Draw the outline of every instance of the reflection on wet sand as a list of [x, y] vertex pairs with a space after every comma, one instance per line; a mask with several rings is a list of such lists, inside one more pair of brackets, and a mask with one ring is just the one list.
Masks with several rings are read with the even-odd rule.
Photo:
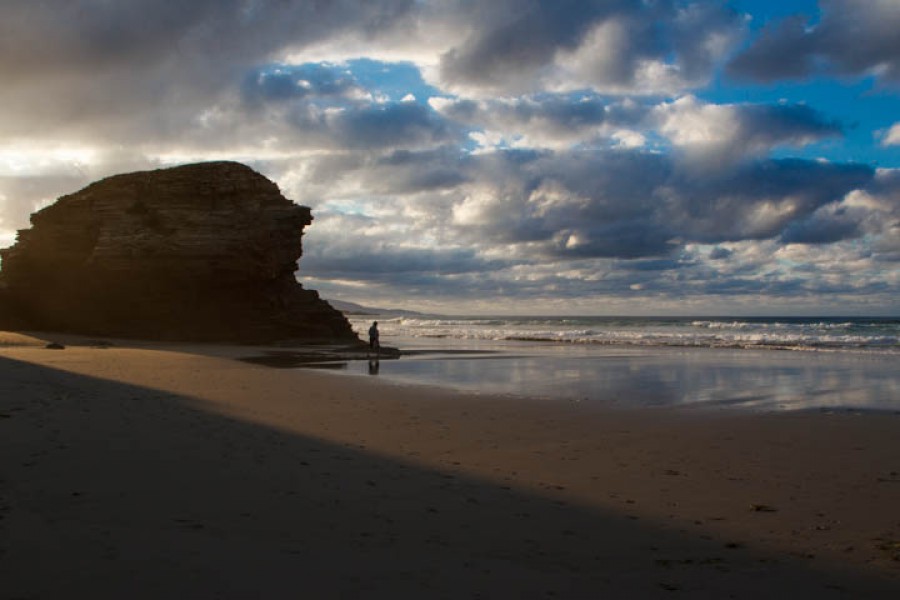
[[[690, 405], [695, 406], [725, 406], [769, 410], [792, 410], [818, 408], [846, 408], [900, 411], [900, 371], [897, 358], [836, 353], [794, 353], [782, 351], [629, 349], [569, 347], [537, 348], [509, 345], [499, 348], [471, 348], [467, 349], [437, 347], [430, 352], [420, 349], [375, 371], [383, 377], [402, 382], [449, 386], [473, 392], [511, 394], [625, 407]], [[347, 372], [360, 374], [359, 366], [350, 363]]]

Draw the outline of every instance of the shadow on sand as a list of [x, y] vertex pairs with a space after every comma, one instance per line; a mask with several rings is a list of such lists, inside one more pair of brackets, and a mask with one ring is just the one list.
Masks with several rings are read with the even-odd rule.
[[[701, 539], [626, 515], [577, 507], [494, 483], [404, 463], [369, 453], [363, 448], [331, 444], [210, 413], [194, 398], [54, 370], [0, 357], [0, 435], [4, 441], [0, 461], [0, 596], [7, 598], [465, 598], [761, 598], [897, 598], [898, 582], [872, 579], [854, 573], [819, 570], [810, 562], [766, 555], [719, 540]], [[27, 385], [36, 402], [27, 403], [15, 390]]]

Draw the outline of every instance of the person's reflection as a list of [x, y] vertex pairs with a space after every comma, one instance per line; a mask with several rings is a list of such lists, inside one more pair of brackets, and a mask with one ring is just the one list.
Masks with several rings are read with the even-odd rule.
[[369, 375], [378, 375], [380, 367], [380, 361], [376, 358], [372, 359], [369, 359], [368, 364], [368, 371]]

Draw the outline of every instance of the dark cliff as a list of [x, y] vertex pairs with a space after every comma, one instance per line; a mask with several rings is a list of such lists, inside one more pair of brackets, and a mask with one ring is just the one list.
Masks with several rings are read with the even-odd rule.
[[304, 290], [294, 276], [301, 253], [302, 229], [313, 221], [309, 209], [289, 202], [274, 183], [243, 164], [228, 162], [212, 162], [114, 176], [97, 182], [31, 215], [32, 229], [19, 231], [16, 245], [1, 251], [0, 304], [7, 313], [7, 321], [37, 329], [152, 339], [243, 342], [357, 340], [345, 318], [310, 290]]

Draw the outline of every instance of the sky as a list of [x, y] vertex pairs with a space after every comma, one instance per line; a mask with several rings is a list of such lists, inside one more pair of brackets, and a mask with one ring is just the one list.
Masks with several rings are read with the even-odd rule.
[[900, 315], [900, 0], [331, 0], [2, 0], [0, 21], [0, 248], [12, 244], [32, 212], [96, 180], [113, 174], [207, 160], [241, 160], [276, 182], [286, 197], [312, 208], [315, 221], [306, 231], [298, 279], [325, 297], [369, 305], [458, 314]]

